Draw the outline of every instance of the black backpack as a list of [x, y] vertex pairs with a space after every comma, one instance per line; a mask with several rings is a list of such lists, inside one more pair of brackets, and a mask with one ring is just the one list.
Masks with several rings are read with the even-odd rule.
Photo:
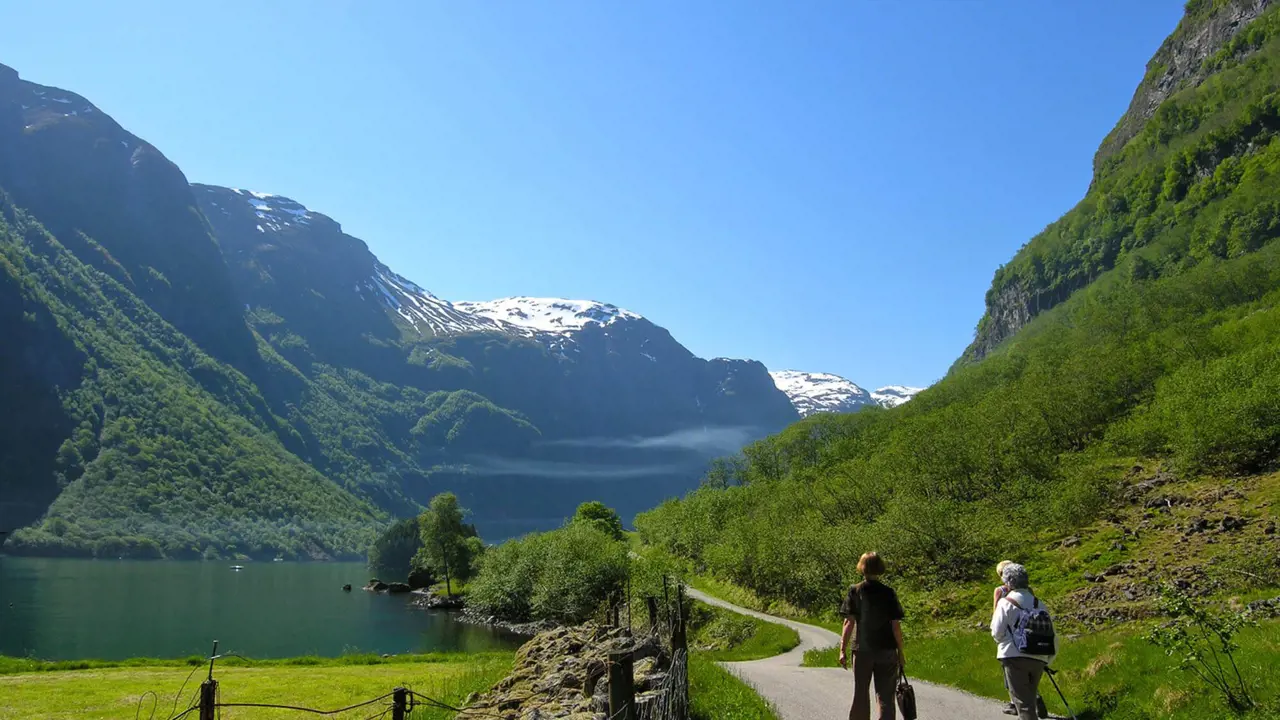
[[1035, 597], [1032, 609], [1025, 609], [1009, 597], [1004, 598], [1018, 610], [1010, 629], [1014, 645], [1022, 654], [1048, 656], [1056, 652], [1055, 632], [1052, 621], [1046, 609], [1040, 606], [1039, 600]]

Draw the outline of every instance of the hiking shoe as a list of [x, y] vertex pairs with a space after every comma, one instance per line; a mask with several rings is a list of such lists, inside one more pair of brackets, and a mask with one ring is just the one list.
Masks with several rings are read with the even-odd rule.
[[1037, 713], [1039, 718], [1046, 719], [1050, 717], [1045, 703], [1042, 697], [1037, 696]]
[[1003, 714], [1017, 716], [1018, 712], [1014, 703], [1010, 702], [1003, 710]]

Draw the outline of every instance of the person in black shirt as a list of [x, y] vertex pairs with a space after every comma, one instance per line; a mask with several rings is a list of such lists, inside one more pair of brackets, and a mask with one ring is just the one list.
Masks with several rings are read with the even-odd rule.
[[870, 688], [873, 678], [878, 703], [880, 720], [895, 720], [894, 692], [896, 679], [905, 659], [900, 622], [905, 614], [894, 590], [879, 581], [886, 570], [885, 564], [875, 551], [861, 555], [857, 568], [865, 580], [850, 587], [839, 612], [844, 618], [838, 661], [842, 667], [848, 668], [848, 656], [846, 650], [852, 637], [853, 670], [855, 679], [855, 690], [849, 720], [870, 720]]

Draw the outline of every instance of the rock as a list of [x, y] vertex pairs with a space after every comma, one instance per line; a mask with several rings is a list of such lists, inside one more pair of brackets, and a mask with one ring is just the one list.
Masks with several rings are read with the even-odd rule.
[[1220, 521], [1219, 526], [1221, 531], [1232, 531], [1240, 529], [1244, 527], [1247, 521], [1229, 515], [1226, 516]]
[[1073, 536], [1065, 539], [1059, 545], [1064, 548], [1069, 548], [1079, 546], [1081, 543], [1081, 538], [1077, 536]]
[[388, 584], [376, 579], [371, 579], [369, 584], [363, 588], [365, 591], [376, 592], [384, 592], [389, 588]]
[[387, 591], [392, 594], [401, 594], [410, 592], [412, 589], [407, 583], [392, 582], [387, 587]]
[[1275, 535], [1277, 532], [1277, 527], [1275, 521], [1269, 521], [1264, 528], [1263, 533], [1269, 535]]
[[628, 650], [646, 656], [636, 659], [633, 669], [638, 705], [653, 702], [654, 691], [661, 691], [666, 681], [669, 659], [663, 647], [647, 638], [633, 639], [622, 630], [591, 625], [577, 627], [559, 627], [541, 632], [519, 649], [510, 675], [498, 683], [488, 693], [468, 699], [467, 706], [478, 715], [485, 714], [509, 720], [526, 720], [530, 718], [568, 718], [572, 720], [602, 720], [608, 704], [607, 670], [609, 651]]
[[350, 592], [352, 589], [352, 585], [350, 584], [347, 584], [343, 585], [342, 590], [346, 592]]
[[1086, 582], [1095, 583], [1100, 583], [1105, 581], [1105, 575], [1100, 574], [1096, 575], [1089, 573], [1084, 573], [1083, 578]]

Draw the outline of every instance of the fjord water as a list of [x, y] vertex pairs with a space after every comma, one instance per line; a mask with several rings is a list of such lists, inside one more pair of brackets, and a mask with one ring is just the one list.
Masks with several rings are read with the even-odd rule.
[[[246, 563], [242, 571], [232, 571], [230, 562], [165, 562], [19, 558], [0, 556], [0, 654], [58, 660], [207, 655], [215, 638], [221, 652], [234, 652], [254, 659], [306, 655], [336, 656], [353, 652], [397, 653], [443, 651], [471, 651], [515, 647], [521, 639], [503, 631], [457, 622], [447, 613], [422, 611], [408, 606], [408, 596], [375, 595], [359, 589], [370, 577], [361, 563]], [[340, 590], [347, 583], [354, 585], [350, 593]]]

